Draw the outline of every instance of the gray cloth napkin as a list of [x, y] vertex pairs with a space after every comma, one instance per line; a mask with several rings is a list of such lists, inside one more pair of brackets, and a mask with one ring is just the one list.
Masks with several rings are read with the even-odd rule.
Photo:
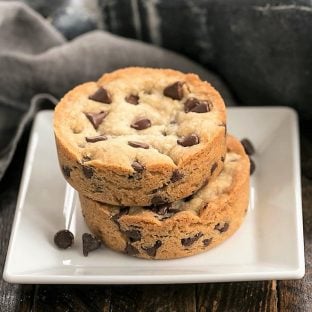
[[0, 179], [2, 178], [13, 156], [17, 144], [26, 126], [43, 103], [56, 104], [58, 99], [74, 86], [83, 82], [98, 79], [103, 73], [112, 71], [118, 68], [129, 66], [141, 66], [171, 68], [183, 71], [196, 73], [203, 79], [208, 81], [219, 90], [228, 105], [233, 105], [233, 100], [230, 93], [220, 79], [214, 74], [184, 57], [157, 47], [133, 40], [118, 37], [103, 31], [93, 31], [79, 37], [72, 41], [68, 41], [44, 19], [23, 3], [15, 2], [0, 2]]

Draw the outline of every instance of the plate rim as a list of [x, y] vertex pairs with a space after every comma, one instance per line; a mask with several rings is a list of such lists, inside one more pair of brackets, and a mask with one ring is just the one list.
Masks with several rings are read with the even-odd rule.
[[297, 112], [292, 107], [276, 106], [236, 106], [226, 108], [230, 110], [268, 110], [283, 111], [290, 115], [291, 121], [292, 135], [293, 151], [294, 160], [292, 164], [294, 171], [300, 174], [294, 174], [295, 179], [294, 188], [296, 195], [295, 215], [296, 217], [296, 245], [298, 260], [297, 267], [293, 266], [291, 268], [282, 270], [250, 272], [237, 272], [225, 274], [216, 273], [178, 274], [172, 275], [168, 274], [160, 275], [92, 275], [56, 275], [28, 273], [23, 274], [15, 273], [10, 267], [10, 259], [12, 256], [12, 251], [16, 237], [18, 225], [21, 220], [21, 215], [19, 212], [22, 208], [22, 203], [27, 191], [29, 177], [32, 167], [28, 165], [36, 146], [34, 143], [36, 126], [41, 115], [49, 114], [53, 113], [53, 110], [42, 110], [36, 114], [34, 120], [29, 138], [23, 170], [18, 195], [15, 214], [12, 225], [9, 243], [3, 271], [3, 279], [10, 283], [15, 283], [32, 284], [30, 283], [42, 284], [46, 283], [53, 284], [157, 284], [194, 283], [217, 282], [229, 282], [280, 279], [299, 279], [303, 277], [305, 273], [304, 240], [303, 233], [302, 196], [301, 186], [299, 125]]

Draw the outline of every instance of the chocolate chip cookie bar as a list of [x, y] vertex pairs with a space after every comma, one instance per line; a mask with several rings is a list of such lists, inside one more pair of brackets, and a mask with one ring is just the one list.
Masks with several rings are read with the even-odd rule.
[[54, 122], [54, 129], [59, 160], [65, 178], [78, 192], [94, 200], [119, 206], [145, 206], [169, 203], [188, 196], [218, 175], [223, 167], [223, 161], [226, 150], [225, 138], [226, 128], [226, 115], [224, 102], [218, 92], [208, 83], [200, 80], [198, 76], [167, 69], [135, 68], [125, 68], [105, 75], [96, 82], [88, 82], [77, 87], [65, 95], [55, 109]]
[[249, 186], [250, 166], [249, 159], [239, 141], [228, 135], [227, 144], [227, 150], [223, 169], [219, 176], [194, 194], [188, 197], [170, 204], [148, 207], [124, 207], [112, 206], [94, 201], [80, 194], [80, 200], [83, 214], [86, 222], [92, 232], [104, 242], [106, 246], [133, 256], [149, 259], [170, 259], [188, 256], [200, 253], [218, 245], [232, 235], [241, 225], [247, 210], [249, 198]]

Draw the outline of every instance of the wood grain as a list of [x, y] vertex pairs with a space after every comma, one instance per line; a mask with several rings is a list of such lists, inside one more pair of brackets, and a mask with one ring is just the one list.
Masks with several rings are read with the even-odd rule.
[[124, 286], [82, 286], [60, 285], [42, 285], [37, 287], [35, 296], [33, 310], [35, 312], [70, 311], [114, 311], [119, 312], [146, 311], [173, 312], [196, 311], [195, 289], [195, 285], [146, 285]]
[[9, 284], [2, 279], [2, 276], [7, 249], [9, 241], [12, 224], [14, 216], [18, 190], [20, 181], [27, 141], [27, 133], [23, 136], [22, 140], [17, 149], [15, 157], [6, 174], [0, 183], [0, 260], [0, 270], [1, 274], [0, 285], [0, 312], [20, 311], [22, 312], [30, 311], [32, 305], [33, 295], [33, 286], [25, 285]]
[[302, 178], [302, 191], [303, 213], [303, 221], [305, 245], [305, 258], [306, 272], [305, 276], [302, 280], [284, 281], [279, 281], [278, 286], [279, 307], [279, 311], [289, 311], [312, 312], [312, 136], [311, 123], [306, 123], [301, 125], [301, 133], [306, 134], [301, 136], [301, 156]]
[[276, 288], [276, 281], [262, 281], [258, 282], [225, 283], [203, 284], [199, 284], [197, 287], [197, 311], [202, 312], [206, 311], [217, 312], [229, 311], [234, 312], [243, 312], [247, 311], [262, 312], [273, 312], [278, 311], [277, 303], [278, 303]]

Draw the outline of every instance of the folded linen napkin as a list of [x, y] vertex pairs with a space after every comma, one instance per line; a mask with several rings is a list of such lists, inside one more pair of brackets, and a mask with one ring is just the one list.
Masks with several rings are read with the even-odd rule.
[[82, 35], [69, 42], [43, 18], [23, 3], [15, 2], [0, 2], [0, 157], [0, 179], [2, 178], [11, 160], [20, 137], [28, 123], [40, 107], [44, 99], [56, 105], [58, 99], [74, 86], [83, 82], [98, 79], [103, 73], [127, 66], [142, 66], [170, 68], [196, 73], [204, 79], [212, 83], [221, 93], [228, 105], [232, 104], [233, 100], [227, 88], [216, 75], [184, 57], [157, 47], [133, 40], [122, 38], [103, 31], [95, 31]]

